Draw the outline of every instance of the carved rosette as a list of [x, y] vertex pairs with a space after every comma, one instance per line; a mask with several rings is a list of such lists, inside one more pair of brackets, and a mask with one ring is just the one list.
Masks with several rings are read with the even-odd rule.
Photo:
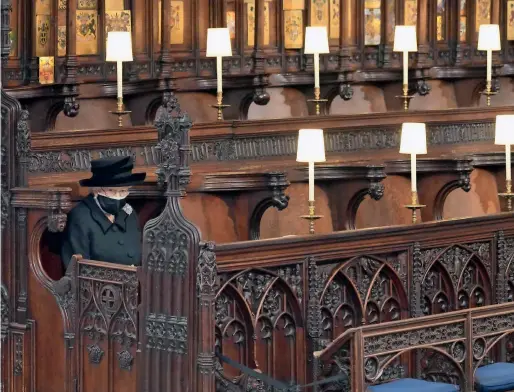
[[59, 232], [63, 232], [66, 226], [67, 220], [67, 214], [64, 213], [60, 210], [57, 211], [51, 210], [48, 217], [48, 230], [51, 232], [55, 233]]
[[348, 101], [351, 99], [352, 99], [354, 92], [352, 85], [348, 83], [341, 83], [339, 87], [339, 95], [344, 101]]
[[379, 182], [371, 182], [369, 186], [369, 194], [372, 199], [376, 201], [380, 200], [383, 197], [385, 188], [383, 183]]

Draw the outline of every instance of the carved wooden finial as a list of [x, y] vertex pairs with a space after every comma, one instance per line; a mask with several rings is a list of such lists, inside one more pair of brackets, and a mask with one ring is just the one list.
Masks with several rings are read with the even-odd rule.
[[192, 122], [187, 113], [183, 113], [176, 97], [173, 92], [165, 92], [163, 98], [163, 103], [157, 114], [155, 125], [158, 131], [158, 135], [159, 141], [156, 148], [160, 151], [160, 162], [157, 169], [158, 181], [161, 186], [166, 183], [166, 189], [168, 196], [173, 194], [183, 196], [185, 193], [185, 187], [190, 181], [191, 171], [189, 166], [189, 162], [191, 150], [189, 139], [189, 132], [192, 126]]

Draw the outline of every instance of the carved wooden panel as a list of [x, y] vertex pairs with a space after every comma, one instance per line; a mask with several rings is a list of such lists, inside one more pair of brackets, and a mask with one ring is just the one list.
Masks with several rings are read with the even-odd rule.
[[323, 339], [328, 343], [333, 340], [347, 329], [363, 324], [370, 324], [398, 320], [409, 315], [406, 311], [408, 305], [406, 273], [406, 253], [387, 255], [383, 258], [376, 256], [359, 256], [352, 259], [335, 264], [319, 266], [322, 285], [321, 303]]
[[[252, 368], [258, 368], [275, 378], [290, 383], [300, 382], [305, 379], [305, 363], [302, 354], [305, 344], [303, 306], [305, 299], [304, 288], [303, 263], [280, 268], [247, 270], [231, 275], [223, 276], [220, 283], [221, 287], [217, 294], [215, 307], [216, 313], [216, 348], [225, 355]], [[223, 386], [232, 383], [245, 388], [249, 380], [231, 367], [217, 365], [217, 380], [218, 390], [223, 390]]]
[[104, 390], [112, 391], [136, 391], [136, 373], [133, 367], [136, 355], [137, 341], [137, 323], [138, 291], [139, 283], [135, 267], [126, 267], [103, 263], [98, 263], [82, 260], [76, 266], [77, 270], [76, 277], [78, 281], [77, 296], [79, 302], [77, 323], [78, 329], [78, 352], [79, 384], [82, 391], [90, 391]]
[[[494, 280], [491, 269], [491, 259], [490, 242], [470, 244], [466, 246], [457, 245], [446, 248], [434, 248], [422, 251], [420, 257], [423, 267], [421, 311], [425, 315], [442, 313], [455, 310], [487, 305], [494, 302], [491, 282]], [[418, 280], [420, 275], [413, 278]]]

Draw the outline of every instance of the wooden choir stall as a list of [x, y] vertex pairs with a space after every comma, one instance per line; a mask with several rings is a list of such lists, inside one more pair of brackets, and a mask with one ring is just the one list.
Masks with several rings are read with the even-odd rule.
[[[401, 392], [394, 385], [426, 385], [411, 390], [477, 392], [514, 391], [514, 223], [510, 143], [496, 144], [497, 118], [514, 118], [514, 0], [1, 0], [1, 281], [0, 392]], [[123, 265], [74, 254], [67, 269], [59, 255], [70, 211], [88, 194], [78, 181], [89, 176], [93, 159], [123, 157], [132, 164], [136, 173], [147, 173], [145, 183], [131, 187], [127, 201], [138, 215], [143, 257], [134, 265]], [[298, 157], [301, 130], [316, 130], [322, 157], [306, 159]], [[424, 146], [417, 152], [403, 150], [403, 126], [422, 123]], [[395, 50], [395, 27], [405, 27], [417, 37], [416, 50]], [[107, 44], [114, 33], [126, 33], [127, 56], [113, 60]], [[478, 36], [482, 25], [498, 27], [498, 46], [483, 49]], [[222, 28], [229, 51], [210, 51], [208, 33]], [[307, 33], [323, 28], [327, 49], [307, 44]]]
[[[512, 291], [514, 286], [514, 220], [511, 212], [448, 220], [442, 218], [452, 191], [472, 192], [470, 182], [474, 172], [496, 181], [499, 189], [504, 186], [501, 154], [480, 152], [482, 142], [461, 143], [460, 150], [480, 151], [460, 157], [420, 160], [420, 196], [427, 205], [420, 224], [401, 223], [355, 230], [360, 209], [367, 203], [385, 203], [387, 181], [402, 187], [404, 160], [385, 160], [384, 164], [328, 162], [317, 169], [320, 190], [327, 193], [326, 208], [344, 212], [332, 216], [333, 229], [318, 234], [259, 239], [267, 213], [285, 214], [295, 200], [288, 188], [305, 184], [305, 171], [243, 171], [203, 173], [191, 182], [192, 123], [171, 93], [156, 122], [155, 144], [156, 158], [155, 173], [147, 184], [135, 188], [130, 197], [144, 224], [142, 266], [124, 266], [75, 256], [65, 272], [55, 249], [66, 222], [66, 213], [78, 199], [71, 187], [62, 187], [68, 172], [44, 172], [41, 177], [29, 169], [29, 160], [37, 159], [33, 147], [44, 148], [44, 138], [31, 136], [22, 110], [16, 102], [4, 93], [5, 165], [12, 169], [5, 178], [10, 190], [9, 205], [3, 212], [3, 253], [2, 276], [2, 383], [8, 391], [163, 391], [231, 391], [264, 390], [270, 386], [254, 374], [263, 374], [291, 388], [318, 381], [317, 391], [362, 391], [368, 386], [406, 377], [458, 384], [463, 391], [471, 390], [476, 369], [485, 364], [514, 360]], [[212, 230], [193, 213], [189, 204], [201, 195], [209, 200], [213, 195], [236, 208], [241, 202], [249, 211], [236, 219], [242, 240], [217, 244], [202, 241], [199, 229], [182, 213], [186, 209], [212, 238], [234, 218], [218, 216]], [[234, 362], [258, 373], [247, 373], [229, 363]], [[344, 188], [346, 196], [336, 198]]]

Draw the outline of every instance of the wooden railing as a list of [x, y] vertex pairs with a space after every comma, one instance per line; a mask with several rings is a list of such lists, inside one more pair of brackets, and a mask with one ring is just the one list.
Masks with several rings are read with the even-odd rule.
[[[221, 284], [216, 297], [216, 345], [225, 355], [285, 382], [301, 383], [311, 378], [313, 370], [310, 360], [313, 351], [321, 350], [347, 331], [360, 326], [444, 313], [510, 301], [514, 282], [514, 224], [511, 213], [479, 218], [344, 232], [306, 237], [294, 237], [219, 245], [217, 249], [217, 261]], [[230, 379], [243, 388], [249, 381], [228, 365], [217, 372], [219, 385], [227, 385]]]
[[[512, 345], [512, 334], [514, 330], [514, 303], [477, 308], [418, 318], [352, 328], [346, 331], [322, 351], [313, 354], [319, 370], [316, 378], [320, 380], [338, 375], [347, 376], [337, 383], [338, 391], [366, 391], [366, 386], [379, 382], [385, 382], [405, 377], [417, 378], [460, 385], [460, 391], [473, 391], [474, 375], [477, 368], [495, 361], [513, 361], [512, 349], [505, 350]], [[327, 383], [319, 391], [332, 391], [335, 383]]]

